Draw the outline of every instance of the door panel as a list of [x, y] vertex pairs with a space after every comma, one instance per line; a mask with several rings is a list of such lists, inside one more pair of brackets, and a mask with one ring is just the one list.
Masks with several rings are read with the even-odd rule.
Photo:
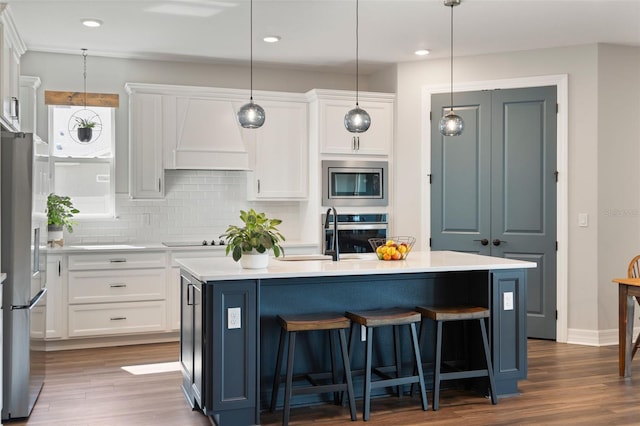
[[[528, 337], [556, 339], [556, 184], [555, 180], [556, 160], [556, 88], [552, 87], [469, 92], [455, 95], [455, 111], [465, 119], [465, 131], [459, 137], [442, 137], [436, 124], [440, 117], [434, 117], [432, 125], [432, 223], [432, 249], [464, 251], [537, 262], [539, 268], [527, 271]], [[435, 114], [448, 111], [448, 95], [433, 95], [432, 110]], [[490, 243], [483, 247], [481, 239], [487, 239]]]
[[[442, 201], [432, 204], [431, 217], [432, 240], [431, 245], [443, 250], [455, 250], [489, 255], [490, 247], [482, 245], [479, 240], [490, 237], [490, 199], [482, 194], [490, 192], [490, 168], [483, 166], [490, 162], [490, 125], [485, 116], [491, 105], [489, 93], [480, 93], [484, 96], [460, 94], [455, 97], [463, 107], [456, 108], [456, 113], [463, 117], [465, 124], [465, 132], [459, 137], [445, 137], [440, 134], [437, 126], [432, 126], [432, 198]], [[449, 109], [449, 96], [444, 96], [434, 100], [433, 110], [436, 123]]]

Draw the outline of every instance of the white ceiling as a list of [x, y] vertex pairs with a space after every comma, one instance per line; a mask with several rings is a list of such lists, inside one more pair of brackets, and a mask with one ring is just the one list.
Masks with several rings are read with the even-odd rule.
[[[99, 0], [54, 1], [50, 0], [10, 0], [9, 4], [19, 33], [29, 50], [36, 51], [81, 54], [81, 48], [88, 48], [88, 55], [207, 62], [228, 62], [249, 61], [249, 0], [169, 0], [165, 1]], [[455, 55], [460, 56], [595, 43], [612, 43], [640, 47], [640, 0], [462, 0], [462, 4], [454, 9], [455, 28]], [[254, 0], [254, 59], [255, 63], [321, 67], [352, 72], [355, 64], [355, 0]], [[444, 6], [442, 0], [360, 0], [360, 71], [367, 74], [389, 63], [423, 60], [412, 53], [418, 48], [427, 48], [433, 52], [425, 59], [449, 57], [450, 8]], [[101, 28], [91, 29], [81, 26], [81, 18], [96, 18], [105, 22]], [[283, 37], [279, 44], [262, 43], [262, 37], [271, 33]]]

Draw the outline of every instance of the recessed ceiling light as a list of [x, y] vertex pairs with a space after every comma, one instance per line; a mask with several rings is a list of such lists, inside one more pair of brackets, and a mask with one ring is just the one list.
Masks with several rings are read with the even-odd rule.
[[102, 26], [103, 22], [101, 20], [95, 19], [84, 19], [83, 18], [82, 23], [84, 26], [94, 28]]
[[275, 43], [281, 40], [281, 36], [277, 36], [273, 35], [275, 36], [267, 36], [263, 38], [263, 41], [269, 43]]
[[425, 49], [422, 49], [414, 51], [415, 55], [422, 56], [428, 55], [430, 52], [429, 50]]

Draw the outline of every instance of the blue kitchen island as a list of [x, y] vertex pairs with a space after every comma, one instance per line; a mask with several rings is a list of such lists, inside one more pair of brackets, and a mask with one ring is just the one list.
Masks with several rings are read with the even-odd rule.
[[[188, 401], [219, 425], [251, 425], [260, 423], [260, 411], [268, 405], [276, 360], [279, 331], [275, 315], [313, 312], [375, 309], [401, 306], [471, 304], [490, 307], [491, 315], [488, 328], [497, 393], [503, 396], [517, 393], [518, 381], [527, 378], [526, 319], [526, 269], [537, 267], [531, 262], [446, 251], [411, 252], [406, 260], [384, 262], [369, 254], [337, 262], [299, 257], [294, 261], [270, 259], [269, 268], [258, 270], [243, 269], [230, 258], [213, 259], [209, 258], [177, 259], [181, 269], [181, 362], [183, 373], [183, 390]], [[309, 371], [328, 371], [329, 361], [323, 335], [313, 336], [299, 341], [296, 368]], [[447, 332], [457, 337], [446, 342], [446, 354], [453, 359], [459, 357], [465, 345], [462, 328]], [[393, 351], [386, 347], [393, 338], [381, 334], [376, 340], [378, 363], [390, 363]], [[433, 331], [430, 327], [423, 350], [424, 362], [432, 361]], [[352, 356], [352, 369], [360, 369], [364, 362], [363, 345], [358, 345]], [[411, 368], [408, 334], [401, 337], [405, 368]], [[324, 401], [321, 396], [314, 395], [296, 402], [315, 403]], [[361, 386], [355, 381], [356, 397], [361, 394]], [[475, 337], [466, 343], [476, 345]], [[430, 379], [427, 369], [427, 384]]]

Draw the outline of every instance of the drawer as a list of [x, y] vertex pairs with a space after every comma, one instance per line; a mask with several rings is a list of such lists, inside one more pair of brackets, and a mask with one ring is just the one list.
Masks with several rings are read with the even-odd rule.
[[99, 271], [73, 271], [68, 274], [68, 304], [92, 303], [125, 302], [156, 300], [164, 300], [166, 296], [166, 274], [165, 269], [139, 269], [141, 270]]
[[153, 268], [164, 268], [166, 265], [166, 252], [160, 252], [143, 253], [135, 252], [110, 252], [108, 253], [84, 254], [79, 254], [69, 255], [68, 260], [68, 270], [75, 270], [118, 269]]
[[82, 337], [164, 331], [166, 327], [166, 306], [164, 301], [155, 301], [151, 302], [140, 302], [82, 305], [73, 305], [68, 307], [68, 337]]

